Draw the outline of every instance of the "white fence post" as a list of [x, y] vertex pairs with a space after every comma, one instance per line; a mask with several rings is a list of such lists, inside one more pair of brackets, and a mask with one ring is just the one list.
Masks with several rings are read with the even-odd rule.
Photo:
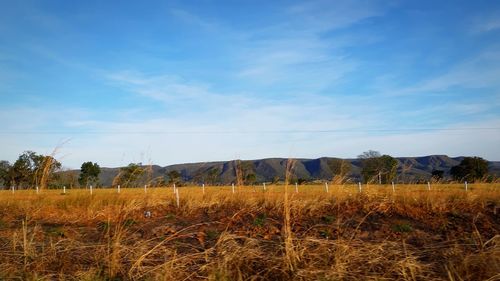
[[266, 183], [264, 181], [263, 186], [263, 190], [266, 191]]
[[232, 192], [234, 195], [235, 191], [235, 186], [233, 182], [232, 184]]
[[15, 192], [15, 187], [13, 186], [11, 186], [12, 193], [14, 194]]
[[121, 189], [120, 185], [118, 185], [117, 188], [117, 193], [120, 193]]
[[63, 194], [66, 194], [66, 186], [63, 186]]
[[359, 193], [360, 192], [362, 192], [362, 186], [361, 182], [358, 182]]
[[390, 182], [392, 183], [392, 191], [395, 192], [395, 185], [394, 181]]
[[90, 186], [90, 193], [92, 196], [93, 192], [93, 188], [91, 184]]
[[36, 194], [39, 194], [39, 188], [40, 187], [36, 186]]
[[177, 188], [176, 188], [175, 192], [176, 198], [177, 207], [179, 208], [180, 207], [180, 203], [179, 192]]
[[431, 186], [429, 180], [427, 183], [428, 189], [429, 192], [431, 190]]
[[329, 187], [327, 182], [325, 182], [325, 188], [327, 193], [329, 193]]
[[469, 182], [465, 181], [465, 191], [468, 191], [468, 183]]
[[144, 192], [147, 193], [147, 185], [144, 185]]
[[298, 184], [296, 181], [295, 186], [295, 192], [298, 193]]
[[202, 186], [203, 194], [205, 194], [205, 185], [203, 182]]
[[174, 182], [173, 187], [173, 191], [175, 195], [176, 193], [176, 186]]

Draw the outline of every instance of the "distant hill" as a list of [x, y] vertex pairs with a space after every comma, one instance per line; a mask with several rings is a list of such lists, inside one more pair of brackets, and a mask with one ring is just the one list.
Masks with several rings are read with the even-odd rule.
[[[228, 161], [211, 162], [180, 164], [163, 167], [155, 165], [151, 166], [152, 173], [149, 178], [159, 178], [166, 177], [167, 173], [173, 170], [180, 172], [184, 181], [194, 183], [200, 183], [214, 181], [218, 184], [229, 184], [236, 181], [236, 160]], [[429, 179], [433, 170], [443, 170], [445, 177], [449, 177], [449, 172], [452, 166], [458, 165], [464, 157], [449, 157], [445, 155], [430, 155], [432, 156], [414, 157], [402, 157], [396, 158], [398, 161], [398, 182], [406, 182], [425, 181]], [[250, 160], [242, 160], [240, 164], [252, 169], [256, 177], [256, 182], [270, 182], [277, 179], [283, 180], [285, 174], [287, 159], [283, 158], [266, 158], [268, 159]], [[328, 165], [328, 161], [336, 158], [323, 157], [316, 159], [295, 159], [296, 161], [294, 172], [294, 177], [309, 180], [328, 180], [332, 178], [333, 174]], [[101, 185], [106, 186], [110, 186], [113, 180], [119, 172], [121, 168], [102, 168], [100, 178]], [[344, 159], [352, 163], [351, 172], [348, 176], [352, 181], [356, 182], [360, 179], [361, 163], [360, 159]], [[500, 177], [500, 161], [489, 161], [489, 167], [490, 173]], [[211, 170], [213, 178], [209, 178]]]

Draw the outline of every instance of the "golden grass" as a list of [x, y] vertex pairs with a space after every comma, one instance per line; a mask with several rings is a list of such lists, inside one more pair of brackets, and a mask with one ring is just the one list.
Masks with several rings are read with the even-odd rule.
[[[201, 187], [179, 187], [180, 203], [178, 208], [172, 187], [152, 188], [122, 188], [119, 194], [113, 189], [95, 189], [92, 195], [86, 190], [68, 190], [65, 196], [58, 190], [42, 190], [38, 196], [34, 190], [0, 192], [0, 279], [51, 280], [413, 280], [500, 280], [500, 186], [493, 184], [470, 184], [467, 193], [462, 185], [432, 185], [430, 192], [425, 185], [396, 185], [396, 193], [391, 186], [365, 185], [362, 192], [354, 185], [331, 185], [327, 194], [324, 185], [299, 186], [299, 193], [290, 191], [288, 186], [267, 185], [267, 189], [241, 186], [234, 195], [230, 187], [206, 187], [204, 195]], [[145, 211], [151, 211], [151, 218], [144, 217]]]

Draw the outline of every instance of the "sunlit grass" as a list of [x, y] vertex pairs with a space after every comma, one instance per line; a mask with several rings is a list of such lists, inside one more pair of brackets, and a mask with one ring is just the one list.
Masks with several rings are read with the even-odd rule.
[[[493, 278], [500, 271], [499, 224], [495, 218], [500, 210], [500, 193], [498, 184], [469, 184], [466, 192], [464, 184], [431, 184], [407, 185], [362, 185], [360, 190], [358, 184], [330, 185], [327, 191], [324, 184], [310, 185], [288, 186], [289, 200], [285, 203], [283, 185], [236, 186], [234, 194], [231, 186], [206, 186], [204, 193], [201, 186], [179, 187], [179, 208], [172, 187], [138, 188], [109, 188], [85, 189], [50, 190], [0, 191], [0, 278], [98, 280], [122, 279], [139, 280], [180, 280], [184, 279], [235, 280], [257, 279], [266, 280], [385, 280], [389, 279], [410, 280], [479, 280]], [[284, 236], [284, 208], [289, 208], [292, 236]], [[293, 251], [285, 251], [285, 237], [292, 237], [289, 246]], [[294, 261], [292, 267], [286, 265], [291, 253]], [[151, 212], [151, 217], [144, 216], [145, 211]]]

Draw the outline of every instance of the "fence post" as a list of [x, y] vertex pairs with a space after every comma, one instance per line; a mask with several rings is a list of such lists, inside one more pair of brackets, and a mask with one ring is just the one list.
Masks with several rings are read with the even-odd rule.
[[298, 193], [298, 185], [296, 181], [295, 186], [295, 192]]
[[232, 192], [234, 195], [235, 191], [235, 186], [233, 182], [232, 184]]
[[468, 191], [468, 183], [469, 182], [465, 181], [465, 191]]
[[179, 208], [180, 207], [180, 203], [179, 192], [177, 188], [176, 188], [175, 192], [176, 198], [177, 207]]
[[329, 187], [327, 182], [325, 182], [325, 188], [327, 193], [329, 193]]
[[66, 186], [63, 186], [63, 194], [66, 194]]
[[36, 194], [39, 194], [39, 188], [40, 187], [36, 186]]
[[120, 193], [121, 189], [120, 191], [121, 188], [119, 184], [117, 187], [117, 193]]
[[360, 192], [362, 192], [362, 186], [361, 182], [358, 182], [359, 193]]
[[90, 186], [90, 193], [92, 196], [93, 192], [93, 188], [91, 184]]
[[205, 185], [203, 182], [202, 186], [203, 194], [205, 194]]
[[392, 191], [395, 192], [395, 186], [394, 181], [390, 182], [392, 183]]
[[431, 190], [431, 186], [429, 180], [427, 183], [428, 189], [429, 192]]
[[263, 186], [263, 190], [266, 191], [266, 183], [264, 181]]

